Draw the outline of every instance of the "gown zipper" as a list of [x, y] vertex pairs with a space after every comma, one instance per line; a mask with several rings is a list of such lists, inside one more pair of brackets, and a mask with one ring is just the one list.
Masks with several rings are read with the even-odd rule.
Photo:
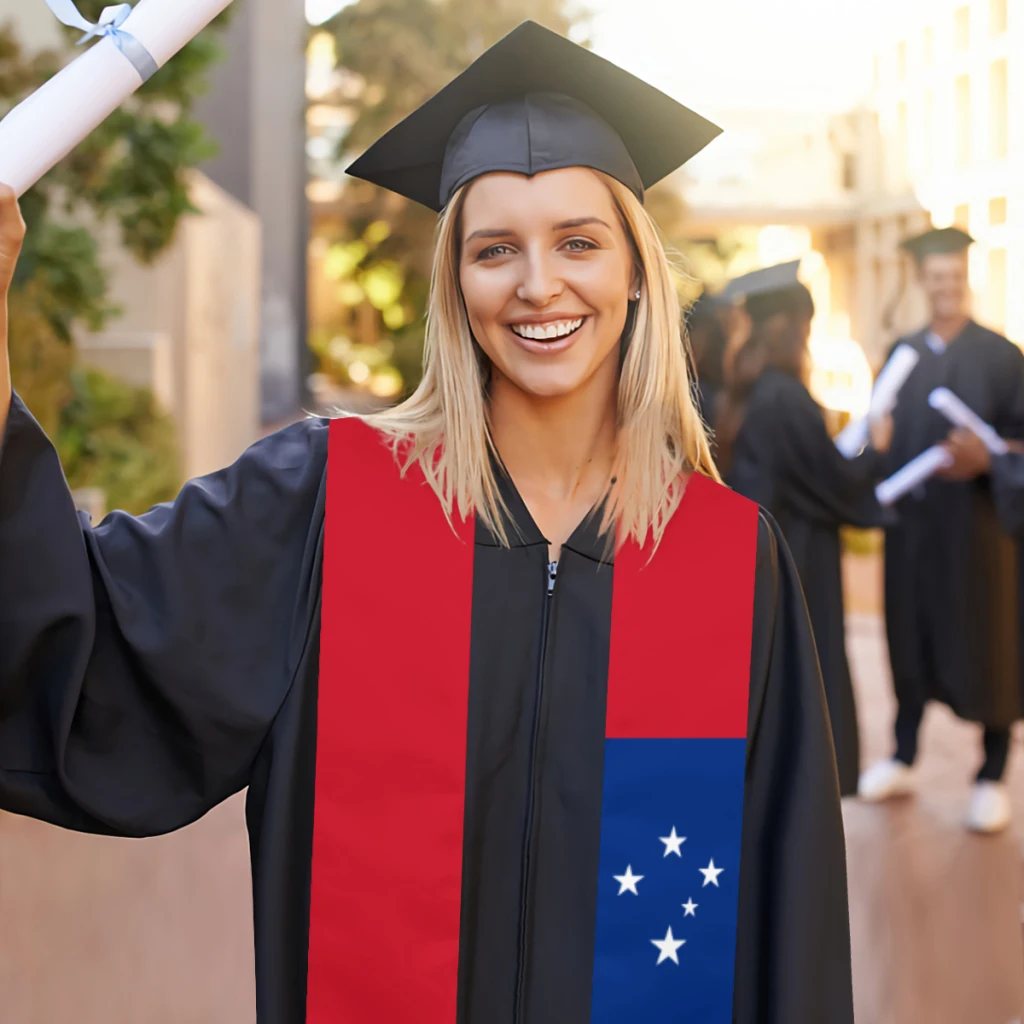
[[530, 750], [531, 785], [528, 800], [524, 836], [518, 955], [513, 1018], [514, 1024], [522, 1024], [524, 1007], [529, 899], [531, 880], [531, 851], [533, 843], [534, 811], [539, 785], [538, 757], [537, 753], [540, 737], [549, 626], [558, 568], [558, 561], [549, 561], [546, 566], [546, 591], [541, 629], [540, 651], [537, 674], [536, 699]]

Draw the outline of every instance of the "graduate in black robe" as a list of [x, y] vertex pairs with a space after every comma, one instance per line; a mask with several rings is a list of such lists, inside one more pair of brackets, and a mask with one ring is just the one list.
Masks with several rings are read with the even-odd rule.
[[[744, 418], [735, 442], [728, 482], [738, 491], [770, 510], [785, 535], [800, 577], [811, 618], [826, 691], [842, 795], [855, 793], [860, 769], [856, 707], [846, 650], [839, 528], [846, 523], [866, 528], [880, 525], [883, 513], [874, 496], [874, 488], [884, 471], [884, 454], [872, 446], [850, 461], [839, 452], [829, 434], [821, 410], [805, 385], [809, 366], [808, 344], [814, 307], [809, 291], [795, 279], [795, 268], [790, 265], [783, 282], [769, 276], [745, 298], [755, 326], [748, 344], [750, 360], [761, 366], [746, 400]], [[885, 448], [884, 426], [876, 431], [876, 445]]]
[[724, 362], [726, 342], [726, 333], [719, 307], [721, 301], [705, 292], [694, 303], [687, 315], [687, 325], [696, 376], [698, 405], [704, 423], [713, 427], [718, 401], [724, 386]]
[[[1017, 630], [1017, 548], [998, 520], [987, 470], [962, 459], [897, 503], [897, 520], [886, 531], [885, 592], [887, 634], [898, 707], [895, 757], [870, 768], [861, 781], [861, 793], [867, 799], [884, 799], [910, 790], [919, 728], [926, 702], [934, 699], [946, 704], [960, 717], [984, 725], [984, 753], [967, 817], [968, 826], [979, 831], [998, 831], [1009, 823], [1009, 799], [1001, 784], [1010, 748], [1010, 725], [1021, 715], [1021, 690]], [[896, 343], [911, 345], [921, 358], [898, 395], [889, 463], [892, 472], [951, 433], [949, 422], [927, 402], [933, 388], [947, 387], [1006, 438], [1024, 438], [1024, 358], [1017, 346], [968, 317], [967, 253], [970, 237], [956, 228], [926, 232], [904, 244], [917, 264], [932, 310], [930, 325]]]
[[[670, 1019], [684, 1012], [708, 1024], [849, 1024], [853, 1021], [843, 825], [821, 678], [799, 582], [783, 538], [767, 513], [693, 471], [656, 549], [605, 532], [600, 507], [563, 535], [540, 530], [552, 509], [521, 484], [524, 429], [506, 410], [532, 394], [509, 375], [534, 370], [551, 387], [546, 351], [589, 353], [598, 326], [573, 349], [540, 313], [570, 311], [589, 293], [598, 320], [605, 293], [618, 303], [607, 359], [587, 378], [613, 384], [601, 423], [613, 424], [621, 344], [631, 342], [620, 373], [629, 376], [649, 349], [657, 302], [670, 338], [656, 350], [680, 386], [665, 392], [693, 468], [714, 475], [689, 397], [676, 297], [661, 253], [640, 264], [634, 284], [605, 273], [601, 292], [588, 274], [635, 251], [617, 234], [610, 182], [636, 196], [715, 136], [714, 126], [593, 54], [527, 22], [368, 152], [352, 170], [435, 208], [499, 198], [507, 221], [466, 242], [461, 294], [442, 266], [435, 315], [480, 316], [473, 333], [509, 344], [492, 358], [472, 342], [491, 404], [498, 517], [448, 515], [427, 477], [433, 455], [402, 470], [377, 428], [356, 419], [307, 419], [258, 442], [230, 468], [186, 485], [177, 499], [136, 518], [116, 511], [95, 527], [75, 512], [55, 451], [16, 395], [6, 416], [0, 473], [0, 807], [70, 828], [127, 837], [177, 830], [245, 787], [252, 858], [259, 1024], [420, 1020], [469, 1024], [573, 1024]], [[599, 196], [603, 227], [589, 214], [552, 228], [536, 204], [569, 185], [550, 215], [573, 215], [583, 194]], [[513, 328], [466, 288], [481, 274], [513, 304]], [[14, 261], [14, 202], [0, 197], [0, 270]], [[438, 377], [438, 350], [428, 346], [423, 397]], [[615, 480], [600, 475], [599, 502], [613, 501]], [[626, 401], [645, 408], [639, 384]]]

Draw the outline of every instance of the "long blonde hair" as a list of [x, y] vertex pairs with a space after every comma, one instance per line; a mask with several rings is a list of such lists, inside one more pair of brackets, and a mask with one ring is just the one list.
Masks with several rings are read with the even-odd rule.
[[[649, 538], [657, 545], [682, 496], [688, 471], [719, 479], [703, 424], [693, 400], [688, 351], [677, 292], [665, 250], [650, 215], [627, 187], [602, 173], [632, 243], [642, 276], [641, 298], [636, 302], [634, 325], [620, 375], [617, 406], [618, 426], [614, 473], [605, 500], [604, 526], [616, 525], [620, 543], [629, 537], [642, 546]], [[391, 438], [404, 473], [417, 462], [448, 516], [476, 514], [506, 544], [505, 511], [491, 460], [494, 447], [489, 426], [486, 361], [471, 334], [460, 287], [461, 217], [466, 187], [457, 193], [439, 218], [426, 325], [423, 379], [413, 394], [398, 406], [363, 418]]]

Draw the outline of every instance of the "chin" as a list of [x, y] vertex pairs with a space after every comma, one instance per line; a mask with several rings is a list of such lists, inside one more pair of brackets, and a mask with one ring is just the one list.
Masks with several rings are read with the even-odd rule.
[[574, 372], [558, 372], [549, 369], [545, 371], [512, 375], [509, 378], [521, 392], [537, 398], [562, 398], [579, 390], [586, 384], [586, 377]]

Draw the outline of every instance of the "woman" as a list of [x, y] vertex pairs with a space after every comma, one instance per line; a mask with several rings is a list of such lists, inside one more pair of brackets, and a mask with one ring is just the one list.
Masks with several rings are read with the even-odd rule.
[[872, 446], [854, 460], [843, 458], [829, 435], [820, 409], [808, 390], [810, 329], [815, 307], [810, 294], [800, 282], [746, 298], [755, 327], [737, 363], [744, 362], [753, 382], [746, 396], [744, 418], [735, 441], [729, 481], [735, 489], [768, 509], [777, 520], [793, 555], [813, 624], [830, 715], [842, 795], [856, 793], [859, 770], [859, 745], [855, 703], [845, 645], [839, 528], [844, 524], [866, 527], [879, 525], [883, 513], [874, 496], [874, 486], [884, 473], [883, 455], [891, 428], [886, 421], [872, 429]]
[[698, 409], [705, 424], [713, 425], [716, 417], [716, 408], [724, 383], [724, 359], [727, 338], [717, 300], [706, 293], [700, 296], [689, 310], [687, 317], [687, 327], [696, 377]]
[[[695, 1021], [808, 1023], [852, 1021], [843, 834], [821, 682], [798, 582], [772, 521], [718, 484], [690, 393], [677, 301], [664, 253], [640, 202], [644, 189], [711, 140], [715, 127], [587, 51], [527, 22], [372, 148], [351, 170], [441, 211], [421, 386], [404, 405], [367, 419], [307, 420], [258, 443], [230, 469], [186, 486], [177, 501], [136, 519], [116, 513], [94, 529], [76, 520], [53, 451], [20, 402], [11, 405], [0, 472], [0, 804], [68, 827], [141, 836], [178, 828], [246, 785], [253, 863], [259, 1024], [402, 1021], [533, 1024], [662, 1019], [685, 1008]], [[13, 202], [3, 212], [11, 261]]]

